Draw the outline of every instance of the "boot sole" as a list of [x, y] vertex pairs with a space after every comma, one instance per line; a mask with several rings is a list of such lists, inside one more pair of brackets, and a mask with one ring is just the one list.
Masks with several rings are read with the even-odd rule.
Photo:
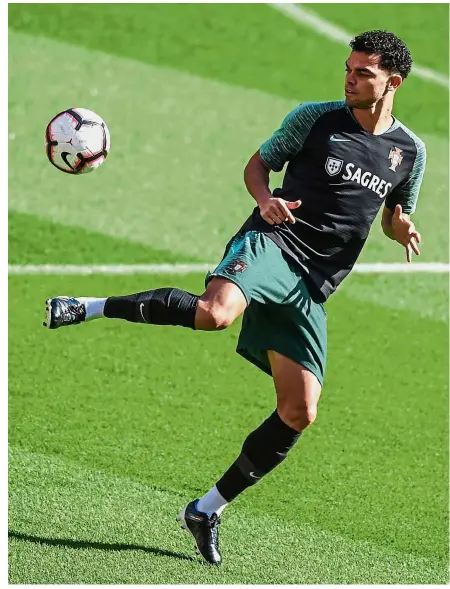
[[47, 329], [51, 329], [51, 318], [52, 312], [51, 305], [52, 299], [50, 298], [46, 300], [46, 322], [43, 322], [43, 326], [47, 328]]

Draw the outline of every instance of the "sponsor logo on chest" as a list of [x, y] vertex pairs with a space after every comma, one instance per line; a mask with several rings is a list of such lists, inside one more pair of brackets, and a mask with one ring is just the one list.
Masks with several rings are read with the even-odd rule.
[[[377, 194], [381, 199], [386, 197], [393, 184], [371, 172], [364, 170], [353, 163], [344, 164], [344, 160], [333, 156], [328, 156], [325, 163], [325, 170], [329, 176], [336, 176], [342, 172], [341, 176], [342, 180], [353, 182], [370, 190]], [[396, 172], [403, 160], [402, 151], [396, 147], [392, 147], [389, 153], [388, 159], [390, 162], [389, 170]]]
[[359, 167], [352, 163], [348, 163], [345, 167], [345, 171], [342, 175], [342, 179], [356, 183], [373, 191], [381, 198], [385, 198], [393, 184], [368, 171], [364, 171]]

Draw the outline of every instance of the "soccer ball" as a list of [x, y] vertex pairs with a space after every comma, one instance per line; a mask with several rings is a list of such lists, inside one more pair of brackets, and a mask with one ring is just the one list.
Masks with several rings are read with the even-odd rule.
[[107, 125], [100, 116], [89, 110], [82, 108], [71, 108], [56, 115], [47, 126], [45, 134], [45, 143], [47, 156], [50, 162], [61, 171], [71, 174], [82, 174], [90, 172], [101, 165], [110, 151], [110, 135]]

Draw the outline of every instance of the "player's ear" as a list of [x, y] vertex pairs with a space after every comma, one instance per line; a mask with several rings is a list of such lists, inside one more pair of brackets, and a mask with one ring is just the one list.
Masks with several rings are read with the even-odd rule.
[[389, 79], [387, 89], [389, 91], [393, 91], [397, 89], [402, 84], [403, 80], [400, 74], [392, 74]]

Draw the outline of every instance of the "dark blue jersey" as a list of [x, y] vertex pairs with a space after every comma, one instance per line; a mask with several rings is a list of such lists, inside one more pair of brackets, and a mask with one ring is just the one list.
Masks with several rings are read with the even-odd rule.
[[302, 268], [313, 297], [324, 302], [352, 269], [368, 236], [371, 225], [383, 202], [390, 209], [394, 210], [396, 204], [401, 204], [404, 213], [414, 213], [425, 167], [426, 152], [424, 143], [395, 118], [391, 127], [381, 135], [373, 135], [362, 128], [345, 102], [334, 102], [302, 104], [287, 115], [281, 126], [260, 148], [261, 157], [273, 171], [280, 171], [288, 161], [282, 187], [274, 191], [273, 195], [289, 201], [302, 200], [301, 206], [291, 211], [297, 220], [295, 224], [270, 225], [261, 217], [258, 206], [244, 225], [244, 229], [256, 229], [264, 232]]

